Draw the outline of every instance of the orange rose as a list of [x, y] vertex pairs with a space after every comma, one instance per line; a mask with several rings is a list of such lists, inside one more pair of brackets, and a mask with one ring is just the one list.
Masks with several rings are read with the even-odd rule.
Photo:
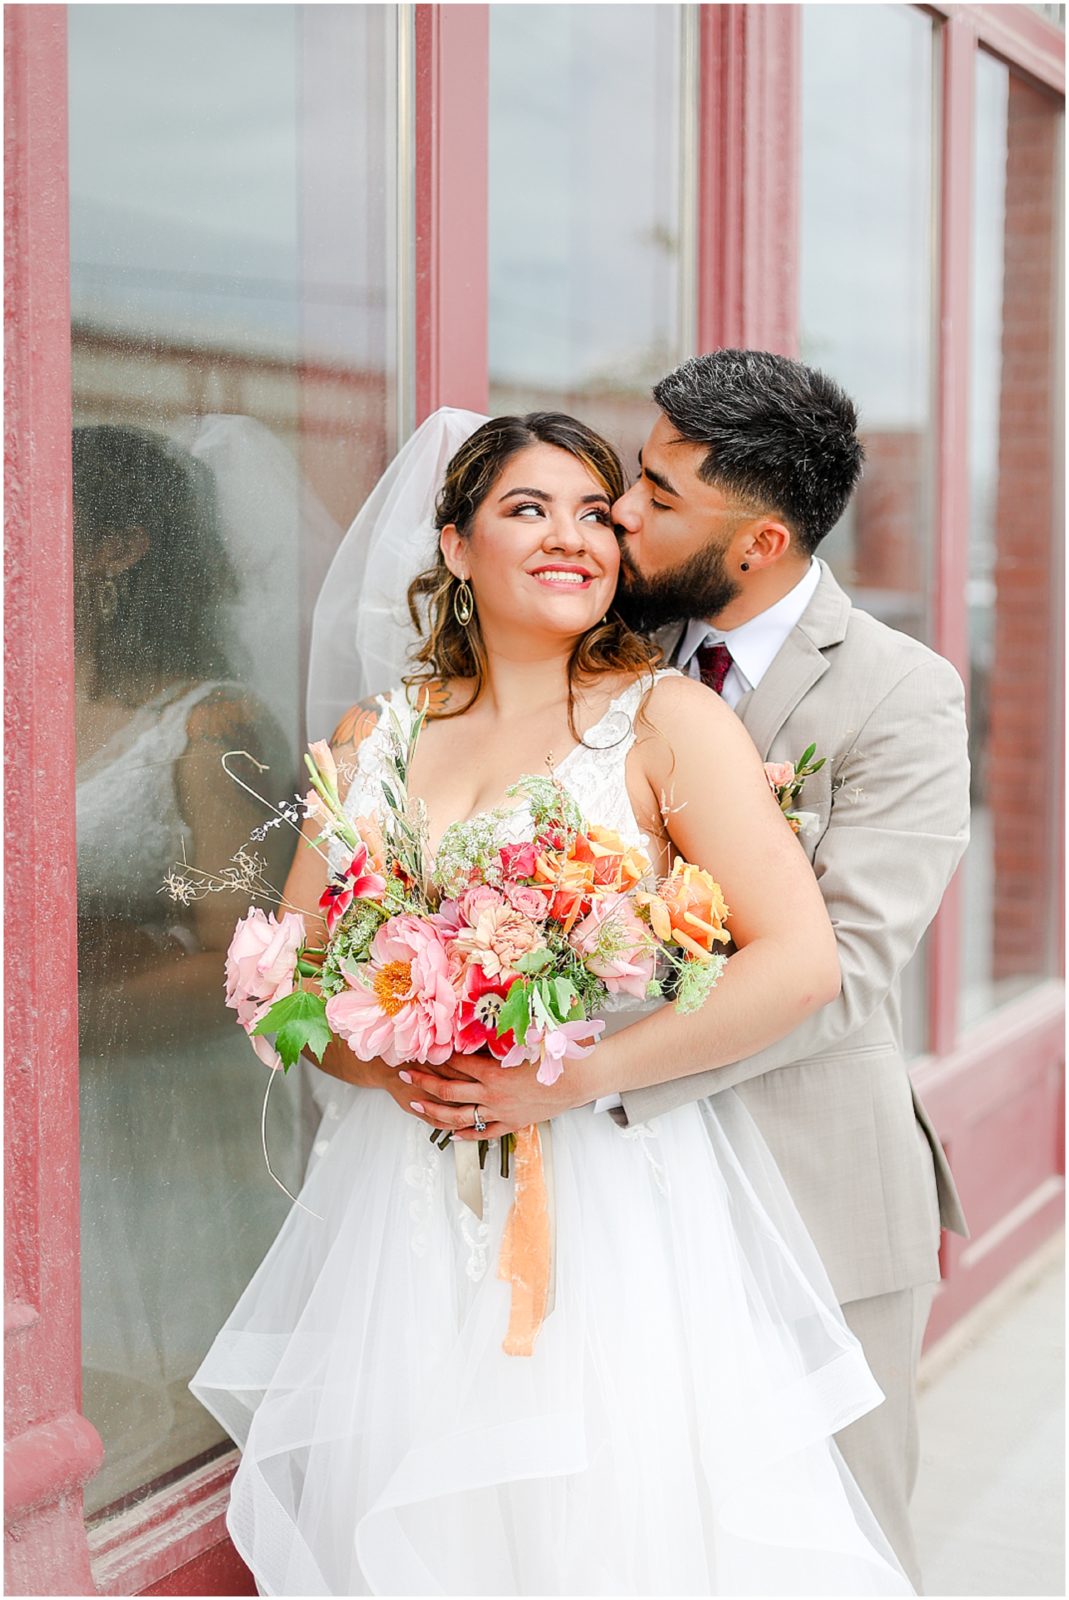
[[533, 876], [536, 884], [548, 895], [548, 916], [561, 923], [566, 931], [570, 930], [578, 918], [589, 910], [595, 883], [592, 862], [572, 858], [566, 859], [558, 851], [546, 851], [537, 857]]
[[675, 942], [690, 954], [704, 961], [711, 954], [715, 943], [728, 943], [731, 936], [723, 925], [729, 913], [719, 886], [708, 872], [679, 858], [675, 862], [672, 873], [656, 895], [641, 895], [640, 902], [648, 906], [653, 931], [664, 943]]
[[593, 826], [576, 836], [572, 850], [572, 858], [589, 863], [593, 870], [595, 883], [600, 887], [613, 892], [626, 892], [650, 870], [650, 862], [642, 852], [632, 847], [626, 847], [618, 832], [604, 827]]

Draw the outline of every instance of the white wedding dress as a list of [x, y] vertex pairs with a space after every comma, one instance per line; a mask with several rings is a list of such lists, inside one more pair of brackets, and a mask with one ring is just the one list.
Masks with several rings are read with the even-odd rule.
[[[242, 1447], [227, 1523], [265, 1595], [909, 1594], [913, 1592], [830, 1438], [882, 1399], [780, 1176], [751, 1118], [730, 1090], [628, 1131], [587, 1105], [552, 1123], [555, 1301], [529, 1359], [502, 1353], [511, 1291], [495, 1269], [512, 1190], [491, 1151], [483, 1177], [484, 1221], [458, 1202], [452, 1153], [431, 1146], [426, 1126], [403, 1113], [387, 1094], [333, 1083], [302, 1196], [190, 1386]], [[633, 686], [556, 770], [586, 817], [640, 841], [623, 774], [642, 686]], [[347, 809], [355, 815], [379, 802], [382, 725], [363, 743]], [[502, 839], [530, 836], [526, 808], [509, 816]]]

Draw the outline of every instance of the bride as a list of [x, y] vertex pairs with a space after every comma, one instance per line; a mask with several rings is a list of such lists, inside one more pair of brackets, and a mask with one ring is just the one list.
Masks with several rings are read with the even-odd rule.
[[[545, 413], [486, 421], [451, 456], [436, 503], [437, 557], [409, 590], [423, 640], [406, 683], [344, 716], [333, 743], [354, 817], [381, 802], [387, 706], [406, 726], [418, 702], [431, 704], [410, 771], [410, 791], [424, 800], [431, 854], [447, 849], [458, 828], [494, 812], [501, 844], [530, 838], [531, 815], [506, 797], [520, 775], [553, 771], [587, 817], [646, 849], [662, 872], [676, 853], [707, 868], [723, 886], [736, 950], [706, 1004], [688, 1016], [655, 1001], [619, 1010], [590, 1058], [566, 1064], [568, 1104], [582, 1085], [587, 1104], [561, 1112], [529, 1066], [511, 1069], [516, 1099], [553, 1126], [547, 1175], [554, 1233], [553, 1304], [528, 1358], [503, 1353], [510, 1290], [496, 1268], [513, 1186], [491, 1158], [482, 1174], [482, 1218], [459, 1200], [453, 1154], [430, 1143], [428, 1128], [455, 1129], [455, 1145], [477, 1136], [483, 1119], [457, 1056], [450, 1101], [422, 1097], [404, 1072], [332, 1044], [324, 1059], [330, 1096], [302, 1195], [190, 1386], [242, 1447], [227, 1523], [263, 1594], [900, 1594], [913, 1592], [831, 1440], [883, 1398], [842, 1318], [822, 1265], [756, 1128], [731, 1090], [626, 1132], [592, 1103], [638, 1053], [678, 1075], [751, 1054], [792, 1029], [839, 990], [834, 937], [810, 866], [771, 796], [758, 756], [736, 716], [707, 688], [657, 667], [657, 648], [629, 632], [611, 611], [620, 560], [610, 509], [626, 485], [615, 452], [578, 421]], [[291, 904], [314, 907], [326, 883], [320, 855], [300, 847], [285, 889]], [[444, 428], [439, 415], [405, 449], [421, 462]]]

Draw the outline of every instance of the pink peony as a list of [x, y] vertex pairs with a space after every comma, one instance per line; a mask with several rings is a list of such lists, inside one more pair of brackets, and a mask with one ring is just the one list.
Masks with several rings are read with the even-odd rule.
[[610, 993], [624, 993], [642, 1001], [654, 973], [656, 953], [651, 947], [650, 934], [624, 895], [608, 895], [595, 900], [590, 912], [571, 932], [570, 941], [588, 969], [603, 981]]
[[338, 923], [355, 899], [379, 899], [385, 891], [385, 879], [371, 868], [367, 844], [361, 842], [343, 876], [331, 878], [320, 899], [319, 905], [326, 918], [328, 936], [332, 936]]
[[[573, 1022], [557, 1024], [546, 1031], [537, 1023], [528, 1029], [524, 1044], [516, 1044], [500, 1063], [503, 1068], [510, 1068], [527, 1062], [540, 1061], [535, 1080], [547, 1086], [553, 1085], [562, 1074], [565, 1059], [582, 1059], [590, 1054], [605, 1025], [604, 1021], [581, 1019]], [[591, 1040], [587, 1045], [581, 1040]]]
[[489, 980], [516, 975], [515, 961], [542, 945], [542, 932], [529, 917], [522, 915], [496, 890], [483, 886], [468, 890], [459, 898], [458, 905], [462, 925], [452, 941], [452, 956], [466, 965], [480, 965]]
[[393, 1067], [409, 1062], [445, 1063], [453, 1052], [453, 1023], [458, 1000], [450, 981], [448, 955], [439, 930], [431, 921], [411, 915], [393, 917], [377, 931], [370, 949], [370, 959], [356, 975], [345, 974], [349, 988], [328, 1000], [326, 1014], [330, 1028], [343, 1037], [360, 1060], [370, 1060], [380, 1056]]
[[265, 1036], [252, 1037], [252, 1031], [275, 1002], [293, 992], [298, 954], [306, 935], [304, 920], [298, 913], [285, 913], [280, 919], [257, 908], [249, 911], [247, 917], [238, 922], [226, 955], [226, 1005], [237, 1012], [237, 1020], [249, 1035], [254, 1051], [268, 1066], [281, 1067], [281, 1060]]

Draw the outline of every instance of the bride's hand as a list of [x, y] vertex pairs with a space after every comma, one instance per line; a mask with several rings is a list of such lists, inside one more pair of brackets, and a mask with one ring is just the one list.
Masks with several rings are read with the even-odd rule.
[[[423, 1109], [414, 1112], [430, 1125], [452, 1129], [455, 1139], [493, 1139], [551, 1118], [595, 1098], [601, 1090], [592, 1090], [588, 1077], [577, 1070], [579, 1063], [570, 1061], [554, 1086], [537, 1083], [535, 1064], [505, 1069], [488, 1054], [455, 1054], [444, 1067], [408, 1067], [404, 1069], [411, 1078], [409, 1098]], [[481, 1132], [474, 1127], [474, 1109], [477, 1104], [486, 1126]]]
[[[318, 1066], [328, 1074], [350, 1084], [365, 1088], [377, 1088], [385, 1090], [408, 1115], [417, 1116], [411, 1104], [415, 1096], [409, 1083], [402, 1079], [398, 1069], [377, 1058], [370, 1061], [361, 1060], [338, 1038], [328, 1045]], [[426, 1097], [427, 1114], [422, 1119], [434, 1126], [443, 1127], [447, 1125], [434, 1116], [436, 1096], [428, 1089]], [[440, 1073], [459, 1079], [465, 1076], [460, 1072], [455, 1073], [448, 1064], [437, 1069]], [[469, 1090], [476, 1087], [468, 1083]]]

